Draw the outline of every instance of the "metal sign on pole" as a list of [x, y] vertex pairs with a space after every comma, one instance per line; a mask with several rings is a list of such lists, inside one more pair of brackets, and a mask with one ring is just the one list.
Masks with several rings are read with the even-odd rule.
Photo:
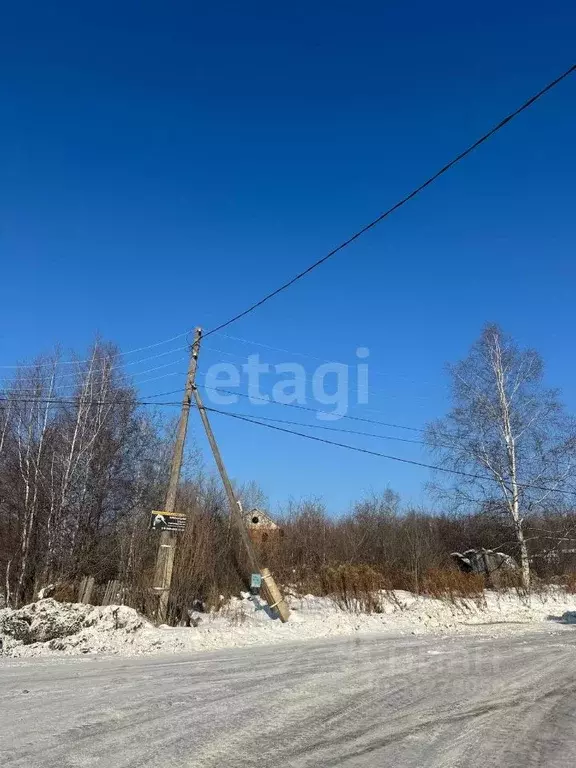
[[[169, 482], [163, 511], [151, 512], [150, 528], [161, 532], [156, 562], [154, 581], [154, 590], [159, 595], [157, 617], [158, 623], [164, 623], [167, 618], [169, 597], [175, 553], [176, 539], [177, 534], [185, 525], [185, 518], [175, 512], [176, 498], [182, 463], [191, 402], [194, 397], [219, 471], [226, 491], [232, 517], [238, 529], [248, 556], [252, 572], [256, 574], [260, 573], [256, 552], [243, 520], [240, 506], [225, 468], [203, 404], [195, 384], [195, 380], [202, 330], [198, 327], [195, 331], [178, 429], [174, 449]], [[288, 621], [289, 609], [269, 571], [265, 568], [262, 572], [262, 588], [271, 607], [276, 609], [282, 621]]]
[[165, 511], [153, 511], [150, 513], [149, 526], [149, 530], [156, 531], [184, 531], [186, 524], [186, 515], [178, 513], [169, 513]]
[[260, 573], [252, 573], [250, 583], [250, 591], [252, 595], [259, 595], [261, 589], [262, 583], [262, 577]]

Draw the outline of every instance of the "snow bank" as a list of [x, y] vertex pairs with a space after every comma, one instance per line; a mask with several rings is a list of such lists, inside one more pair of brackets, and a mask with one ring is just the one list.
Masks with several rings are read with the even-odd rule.
[[60, 603], [47, 598], [17, 610], [0, 609], [0, 636], [3, 640], [3, 654], [11, 656], [94, 653], [130, 655], [185, 652], [277, 643], [368, 633], [409, 634], [437, 632], [450, 633], [489, 632], [498, 635], [541, 627], [551, 630], [576, 621], [576, 597], [558, 588], [551, 588], [545, 593], [524, 600], [513, 592], [504, 593], [486, 592], [479, 600], [461, 599], [453, 601], [417, 596], [407, 592], [381, 593], [379, 612], [370, 615], [340, 609], [332, 599], [324, 597], [289, 595], [288, 600], [292, 611], [290, 621], [284, 624], [272, 617], [265, 601], [247, 594], [234, 598], [217, 613], [201, 614], [198, 626], [189, 628], [155, 627], [131, 608], [124, 606], [97, 607], [79, 604]]
[[36, 655], [37, 651], [74, 651], [107, 650], [111, 637], [123, 645], [147, 628], [154, 630], [152, 625], [134, 610], [125, 606], [109, 606], [103, 607], [72, 603], [60, 603], [48, 597], [17, 610], [5, 609], [0, 610], [0, 635], [3, 639], [3, 653], [10, 655]]

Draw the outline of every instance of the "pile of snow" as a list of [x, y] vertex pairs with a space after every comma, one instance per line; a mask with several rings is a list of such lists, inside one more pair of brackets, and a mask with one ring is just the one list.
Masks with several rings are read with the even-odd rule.
[[291, 595], [287, 597], [291, 610], [290, 620], [284, 625], [270, 611], [262, 599], [245, 594], [238, 598], [233, 598], [218, 612], [200, 614], [196, 627], [155, 627], [134, 610], [125, 606], [98, 607], [79, 604], [58, 603], [49, 597], [17, 610], [0, 609], [0, 637], [3, 641], [3, 654], [13, 656], [92, 653], [129, 655], [184, 652], [298, 641], [363, 633], [396, 634], [488, 632], [498, 635], [535, 628], [562, 629], [562, 625], [576, 622], [576, 597], [558, 588], [551, 588], [547, 592], [522, 599], [514, 592], [487, 592], [478, 599], [441, 600], [400, 591], [380, 594], [378, 613], [366, 614], [353, 610], [342, 610], [331, 598]]
[[125, 606], [108, 606], [104, 607], [73, 603], [60, 603], [50, 597], [25, 606], [17, 610], [5, 609], [0, 610], [0, 636], [3, 640], [3, 652], [13, 655], [29, 655], [23, 650], [29, 648], [32, 656], [36, 650], [90, 652], [92, 650], [108, 650], [110, 638], [121, 639], [121, 646], [146, 628], [153, 629], [152, 625], [134, 610]]

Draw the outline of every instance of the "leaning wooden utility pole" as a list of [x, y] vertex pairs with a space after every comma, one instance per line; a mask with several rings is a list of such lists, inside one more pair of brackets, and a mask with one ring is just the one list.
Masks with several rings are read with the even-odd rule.
[[[176, 499], [182, 464], [191, 402], [195, 381], [202, 329], [198, 326], [195, 330], [194, 340], [191, 349], [191, 353], [174, 450], [168, 487], [164, 507], [164, 512], [171, 513], [175, 511]], [[167, 618], [169, 597], [175, 553], [177, 532], [168, 530], [162, 530], [156, 561], [154, 584], [154, 591], [159, 595], [157, 615], [158, 623], [164, 623]]]
[[[257, 555], [243, 519], [241, 505], [235, 494], [226, 470], [214, 435], [203, 403], [196, 387], [194, 384], [193, 393], [206, 433], [217, 466], [227, 495], [231, 515], [240, 533], [253, 572], [260, 573]], [[264, 596], [271, 608], [275, 608], [283, 622], [287, 621], [290, 613], [288, 606], [268, 569], [265, 569], [261, 572]]]

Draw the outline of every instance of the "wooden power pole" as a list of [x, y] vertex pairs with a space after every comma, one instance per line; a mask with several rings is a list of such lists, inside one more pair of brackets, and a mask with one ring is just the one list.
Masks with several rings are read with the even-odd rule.
[[[192, 346], [184, 394], [172, 461], [169, 482], [164, 507], [165, 512], [170, 513], [175, 511], [176, 499], [182, 464], [192, 396], [195, 385], [195, 380], [202, 329], [198, 327], [195, 330], [194, 340]], [[175, 553], [177, 532], [165, 530], [162, 531], [157, 555], [154, 580], [154, 590], [159, 596], [157, 617], [158, 623], [164, 623], [167, 618], [169, 597]]]
[[[224, 464], [204, 406], [196, 386], [193, 385], [192, 390], [211, 449], [227, 495], [231, 515], [240, 533], [253, 572], [260, 573], [257, 555], [243, 518], [241, 505], [235, 494]], [[289, 609], [268, 568], [261, 571], [264, 596], [271, 608], [275, 607], [283, 623], [289, 619]]]

